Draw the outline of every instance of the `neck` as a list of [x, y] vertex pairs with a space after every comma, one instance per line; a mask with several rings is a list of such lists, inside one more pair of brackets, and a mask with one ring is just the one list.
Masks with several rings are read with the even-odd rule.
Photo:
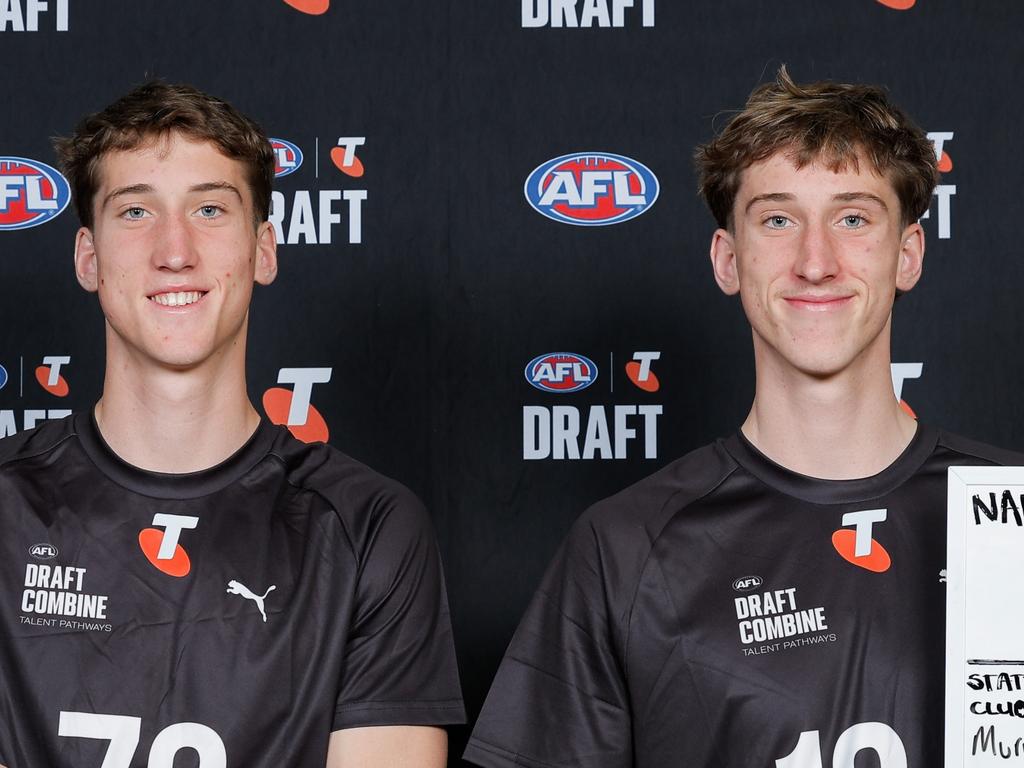
[[109, 339], [103, 394], [95, 408], [95, 418], [104, 440], [118, 456], [128, 463], [146, 470], [170, 473], [194, 472], [214, 466], [235, 453], [251, 437], [261, 418], [248, 399], [244, 373], [244, 348], [239, 359], [208, 361], [198, 368], [185, 371], [134, 365], [124, 350], [113, 354]]
[[765, 355], [756, 355], [757, 382], [754, 403], [741, 429], [747, 439], [773, 461], [795, 472], [822, 479], [852, 479], [871, 476], [885, 469], [900, 455], [913, 438], [917, 427], [915, 420], [900, 408], [892, 387], [888, 348], [885, 344], [884, 354], [871, 355], [833, 376], [814, 376], [783, 365]]

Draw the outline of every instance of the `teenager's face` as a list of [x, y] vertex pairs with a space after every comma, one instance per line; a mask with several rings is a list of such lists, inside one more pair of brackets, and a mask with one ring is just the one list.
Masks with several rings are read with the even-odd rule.
[[269, 222], [254, 226], [253, 201], [242, 164], [222, 154], [213, 144], [173, 133], [130, 151], [113, 151], [101, 157], [92, 228], [78, 230], [75, 257], [77, 278], [86, 290], [97, 291], [107, 323], [108, 356], [125, 351], [129, 360], [178, 370], [193, 368], [232, 349], [244, 350], [246, 323], [253, 283], [269, 284], [276, 276], [276, 250], [273, 230]]
[[851, 168], [837, 173], [815, 162], [798, 169], [785, 153], [778, 153], [745, 169], [734, 205], [732, 232], [719, 229], [713, 237], [711, 255], [717, 282], [727, 294], [739, 293], [753, 333], [757, 366], [779, 366], [819, 377], [832, 376], [863, 360], [889, 361], [890, 316], [896, 290], [909, 291], [920, 277], [924, 248], [923, 231], [918, 223], [902, 226], [899, 201], [889, 180], [872, 172], [870, 162], [861, 157], [858, 171]]

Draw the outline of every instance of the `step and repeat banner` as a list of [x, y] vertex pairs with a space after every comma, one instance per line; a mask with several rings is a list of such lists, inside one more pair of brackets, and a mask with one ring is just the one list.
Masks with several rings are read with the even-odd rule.
[[[587, 505], [739, 426], [754, 393], [750, 335], [737, 300], [719, 293], [706, 258], [714, 222], [696, 195], [691, 155], [784, 62], [797, 81], [827, 79], [884, 84], [931, 136], [943, 176], [923, 225], [928, 239], [924, 280], [895, 307], [893, 383], [896, 396], [920, 418], [985, 441], [1019, 449], [1024, 445], [1021, 222], [1024, 167], [1020, 146], [1023, 3], [1004, 0], [597, 0], [205, 0], [88, 2], [84, 0], [0, 0], [0, 64], [7, 84], [0, 116], [0, 437], [91, 406], [101, 391], [104, 325], [95, 297], [78, 288], [71, 264], [76, 221], [50, 144], [83, 117], [150, 77], [188, 83], [225, 98], [258, 120], [274, 140], [278, 166], [271, 218], [280, 243], [280, 278], [256, 293], [251, 320], [249, 387], [256, 407], [304, 440], [324, 440], [412, 487], [431, 507], [445, 560], [462, 677], [470, 716], [475, 716], [518, 618], [568, 525]], [[454, 730], [452, 766], [469, 731]]]

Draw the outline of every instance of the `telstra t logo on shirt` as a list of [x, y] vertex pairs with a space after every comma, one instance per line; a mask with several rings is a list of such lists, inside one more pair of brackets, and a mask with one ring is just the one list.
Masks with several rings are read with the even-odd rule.
[[184, 577], [190, 572], [191, 564], [188, 554], [178, 541], [183, 530], [197, 528], [199, 517], [159, 513], [154, 515], [152, 525], [165, 529], [151, 528], [143, 529], [139, 534], [139, 546], [151, 564], [165, 574], [176, 577]]
[[[876, 573], [886, 572], [891, 567], [891, 558], [883, 546], [872, 537], [874, 523], [880, 523], [886, 520], [887, 509], [875, 509], [847, 513], [843, 515], [842, 522], [843, 527], [832, 534], [832, 543], [837, 552], [847, 561], [857, 566]], [[852, 531], [849, 526], [853, 526]]]

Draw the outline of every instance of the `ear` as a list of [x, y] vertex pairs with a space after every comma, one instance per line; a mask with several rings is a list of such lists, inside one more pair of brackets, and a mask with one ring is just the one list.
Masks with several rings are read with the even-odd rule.
[[733, 235], [726, 230], [720, 228], [715, 231], [711, 240], [710, 256], [715, 280], [722, 291], [728, 295], [734, 295], [738, 293], [740, 288], [736, 259], [735, 243]]
[[274, 228], [268, 220], [261, 223], [257, 229], [254, 280], [261, 285], [268, 285], [276, 279], [278, 269], [276, 236]]
[[919, 223], [915, 222], [906, 227], [903, 233], [897, 267], [896, 282], [896, 288], [901, 292], [906, 292], [913, 288], [921, 277], [925, 247], [925, 241], [923, 229]]
[[77, 280], [84, 289], [90, 292], [97, 292], [99, 285], [97, 265], [97, 256], [92, 232], [87, 227], [81, 227], [77, 232], [75, 241], [74, 260]]

